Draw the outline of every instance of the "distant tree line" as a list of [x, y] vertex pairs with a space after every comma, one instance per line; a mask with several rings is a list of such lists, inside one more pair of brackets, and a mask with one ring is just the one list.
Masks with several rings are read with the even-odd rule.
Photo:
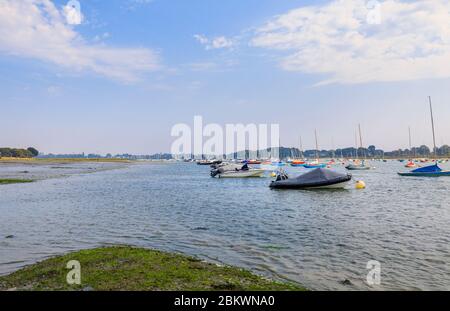
[[30, 158], [35, 157], [39, 155], [39, 151], [32, 147], [30, 147], [26, 149], [8, 148], [0, 148], [0, 157], [7, 157], [26, 158]]
[[[402, 149], [386, 152], [372, 145], [367, 148], [356, 148], [352, 147], [333, 150], [320, 150], [319, 153], [320, 157], [329, 158], [341, 158], [339, 157], [350, 158], [358, 157], [377, 158], [390, 157], [394, 158], [417, 157], [430, 157], [434, 154], [434, 150], [430, 150], [427, 146], [423, 145], [419, 147], [413, 147], [411, 150], [407, 149]], [[296, 157], [300, 157], [301, 153], [299, 149], [295, 148], [282, 148], [280, 150], [280, 158]], [[442, 157], [450, 156], [450, 146], [445, 145], [436, 148], [436, 152], [437, 156]], [[307, 158], [316, 158], [316, 150], [307, 150], [303, 152], [303, 156]]]
[[150, 155], [135, 155], [126, 153], [124, 154], [119, 154], [113, 155], [109, 153], [104, 156], [99, 154], [87, 154], [83, 153], [79, 154], [53, 154], [43, 154], [39, 155], [39, 158], [52, 158], [76, 159], [80, 158], [97, 159], [103, 158], [110, 159], [112, 158], [117, 159], [138, 160], [139, 159], [148, 160], [152, 159], [153, 160], [168, 160], [172, 159], [172, 155], [168, 153], [161, 153]]
[[[402, 149], [386, 152], [384, 150], [378, 149], [373, 145], [372, 145], [367, 148], [357, 148], [351, 147], [333, 150], [306, 150], [302, 152], [297, 148], [292, 148], [280, 147], [278, 154], [281, 159], [292, 158], [315, 158], [318, 153], [321, 158], [360, 158], [364, 157], [371, 158], [400, 158], [415, 157], [419, 158], [422, 157], [426, 158], [434, 155], [434, 151], [430, 150], [427, 146], [423, 145], [419, 147], [413, 147], [411, 150], [407, 149]], [[255, 152], [251, 152], [247, 150], [227, 155], [226, 158], [249, 158], [254, 157], [263, 158], [267, 158], [274, 155], [276, 150], [272, 150], [269, 148], [266, 150], [259, 150], [256, 157]], [[444, 145], [436, 149], [437, 156], [442, 157], [450, 157], [450, 146]]]
[[[320, 158], [353, 158], [357, 157], [378, 158], [410, 158], [414, 157], [419, 158], [427, 158], [433, 156], [434, 151], [424, 145], [417, 147], [413, 147], [411, 150], [407, 149], [402, 149], [386, 152], [372, 145], [367, 148], [357, 148], [351, 147], [333, 150], [318, 150]], [[41, 158], [110, 158], [133, 159], [171, 159], [176, 157], [168, 153], [161, 153], [149, 155], [115, 154], [117, 155], [108, 154], [104, 156], [97, 154], [41, 154], [34, 148], [31, 147], [26, 149], [0, 148], [0, 157], [8, 157], [29, 158], [39, 156]], [[290, 158], [316, 158], [317, 150], [306, 150], [302, 152], [297, 148], [279, 147], [279, 157], [283, 159]], [[226, 158], [250, 158], [254, 157], [263, 158], [267, 158], [276, 154], [271, 148], [264, 150], [259, 150], [257, 153], [248, 151], [248, 150], [226, 155]], [[436, 151], [438, 157], [450, 157], [450, 146], [444, 145], [437, 148]], [[185, 155], [184, 158], [190, 158], [194, 155]], [[205, 155], [205, 158], [210, 158], [213, 156]], [[202, 155], [196, 155], [195, 158], [200, 158]]]

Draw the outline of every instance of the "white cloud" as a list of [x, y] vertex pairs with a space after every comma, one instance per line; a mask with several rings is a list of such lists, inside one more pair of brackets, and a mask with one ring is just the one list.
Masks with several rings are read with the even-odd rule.
[[194, 34], [194, 38], [203, 45], [205, 45], [209, 43], [209, 39], [205, 36], [200, 34], [196, 34], [195, 36]]
[[90, 44], [67, 23], [63, 11], [58, 9], [50, 0], [0, 0], [0, 53], [46, 61], [76, 72], [90, 72], [120, 81], [131, 82], [138, 80], [142, 75], [160, 68], [158, 55], [151, 50], [143, 48], [116, 48], [98, 44]]
[[281, 67], [286, 70], [328, 75], [329, 79], [321, 83], [362, 83], [376, 81], [395, 81], [450, 77], [450, 0], [418, 1], [407, 1], [392, 0], [380, 1], [378, 7], [376, 1], [353, 0], [336, 0], [324, 5], [299, 8], [274, 18], [258, 30], [250, 43], [254, 46], [289, 52], [281, 61]]
[[193, 36], [198, 42], [204, 46], [206, 50], [217, 49], [231, 49], [234, 45], [234, 41], [231, 39], [221, 36], [210, 39], [205, 36], [201, 34], [197, 34]]
[[227, 48], [231, 48], [233, 45], [233, 41], [230, 39], [225, 38], [227, 37], [221, 36], [213, 39], [211, 43], [212, 48], [216, 49]]

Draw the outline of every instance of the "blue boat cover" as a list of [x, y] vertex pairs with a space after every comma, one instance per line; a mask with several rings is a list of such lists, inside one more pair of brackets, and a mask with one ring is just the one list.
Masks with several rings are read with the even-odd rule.
[[415, 173], [431, 173], [440, 172], [443, 170], [436, 164], [434, 165], [428, 166], [416, 169], [411, 172]]

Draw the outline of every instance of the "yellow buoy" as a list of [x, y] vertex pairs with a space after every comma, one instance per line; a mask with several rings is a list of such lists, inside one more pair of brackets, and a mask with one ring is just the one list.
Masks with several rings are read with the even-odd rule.
[[271, 175], [271, 177], [275, 177], [278, 175], [274, 172], [272, 172]]
[[357, 181], [355, 186], [357, 190], [358, 189], [365, 189], [366, 187], [366, 185], [364, 181]]

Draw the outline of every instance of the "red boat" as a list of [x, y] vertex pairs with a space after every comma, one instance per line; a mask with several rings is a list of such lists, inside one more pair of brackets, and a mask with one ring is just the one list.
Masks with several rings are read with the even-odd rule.
[[417, 166], [413, 161], [410, 161], [404, 166], [408, 168], [413, 168]]
[[294, 160], [289, 164], [293, 167], [301, 167], [305, 165], [306, 163], [305, 161], [301, 160]]

